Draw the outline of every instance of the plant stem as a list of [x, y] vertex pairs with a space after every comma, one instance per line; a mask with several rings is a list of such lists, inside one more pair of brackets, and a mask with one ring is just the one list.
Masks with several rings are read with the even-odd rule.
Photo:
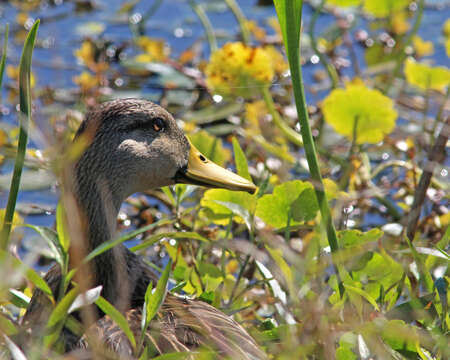
[[311, 40], [311, 46], [318, 57], [320, 61], [325, 68], [331, 83], [331, 89], [335, 89], [337, 86], [339, 81], [339, 77], [334, 66], [328, 61], [327, 57], [323, 53], [319, 51], [316, 38], [314, 31], [315, 25], [318, 18], [324, 7], [326, 0], [322, 0], [320, 4], [316, 7], [310, 22], [308, 30], [308, 33]]
[[[335, 254], [338, 250], [338, 245], [337, 236], [330, 210], [328, 200], [325, 192], [314, 143], [309, 122], [301, 70], [299, 45], [300, 41], [296, 21], [296, 16], [299, 16], [299, 25], [301, 24], [302, 10], [303, 4], [300, 5], [300, 9], [296, 9], [294, 2], [287, 0], [284, 4], [286, 27], [285, 44], [288, 49], [288, 56], [295, 100], [299, 120], [301, 127], [301, 132], [307, 160], [320, 210], [327, 234], [328, 240], [332, 253]], [[340, 295], [342, 296], [344, 292], [340, 274], [340, 266], [335, 265], [339, 286]], [[296, 14], [295, 11], [300, 11], [300, 14]]]
[[196, 3], [195, 1], [191, 0], [189, 3], [193, 10], [195, 12], [203, 26], [204, 27], [211, 53], [215, 52], [218, 48], [217, 41], [215, 36], [213, 27], [207, 15], [202, 6]]
[[2, 230], [0, 236], [0, 249], [6, 250], [8, 245], [16, 204], [24, 162], [28, 138], [28, 130], [31, 119], [31, 87], [30, 82], [32, 53], [37, 32], [39, 25], [39, 20], [37, 20], [30, 30], [25, 41], [19, 67], [19, 87], [20, 109], [19, 118], [20, 128], [19, 132], [18, 147], [13, 173], [7, 205], [4, 218]]
[[283, 134], [286, 138], [294, 144], [300, 147], [303, 147], [303, 141], [301, 136], [293, 129], [286, 125], [286, 124], [276, 109], [273, 99], [268, 87], [262, 87], [262, 95], [274, 123], [277, 127]]
[[446, 152], [445, 149], [447, 142], [450, 136], [450, 117], [448, 117], [442, 128], [439, 135], [428, 156], [428, 164], [425, 164], [419, 183], [415, 191], [414, 200], [408, 217], [408, 221], [406, 233], [407, 237], [410, 241], [413, 241], [416, 231], [422, 207], [426, 196], [426, 192], [431, 182], [433, 172], [437, 165], [444, 161]]
[[250, 34], [246, 24], [247, 19], [239, 6], [236, 0], [225, 0], [225, 4], [226, 3], [237, 20], [239, 24], [241, 32], [242, 37], [242, 41], [246, 44], [250, 44]]
[[9, 24], [6, 24], [4, 36], [3, 51], [2, 56], [0, 62], [0, 87], [1, 89], [3, 79], [5, 66], [7, 54], [8, 35], [9, 33]]

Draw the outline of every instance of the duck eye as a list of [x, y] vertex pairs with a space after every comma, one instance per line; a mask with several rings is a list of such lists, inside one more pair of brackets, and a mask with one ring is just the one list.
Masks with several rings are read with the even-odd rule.
[[152, 126], [155, 132], [158, 132], [162, 130], [165, 126], [164, 120], [160, 118], [157, 118], [153, 120]]

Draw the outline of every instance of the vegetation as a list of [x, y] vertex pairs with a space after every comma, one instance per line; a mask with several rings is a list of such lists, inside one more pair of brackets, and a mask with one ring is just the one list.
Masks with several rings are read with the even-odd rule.
[[[66, 326], [75, 333], [84, 333], [82, 325], [70, 313], [93, 302], [112, 318], [129, 339], [137, 358], [148, 359], [152, 353], [142, 334], [157, 313], [167, 291], [198, 298], [235, 317], [272, 359], [388, 359], [450, 359], [448, 302], [450, 222], [447, 148], [449, 133], [448, 98], [450, 86], [450, 69], [426, 61], [440, 45], [450, 56], [450, 19], [443, 26], [441, 44], [427, 42], [418, 35], [424, 15], [424, 0], [322, 0], [314, 7], [301, 0], [274, 0], [274, 16], [263, 23], [247, 19], [236, 0], [217, 1], [235, 16], [240, 32], [223, 42], [209, 17], [207, 2], [188, 2], [204, 28], [211, 56], [205, 59], [194, 45], [175, 57], [165, 41], [148, 36], [148, 24], [163, 2], [157, 0], [136, 20], [138, 1], [124, 2], [117, 15], [127, 18], [132, 36], [125, 43], [104, 41], [102, 24], [90, 23], [89, 33], [74, 54], [82, 69], [73, 79], [77, 90], [64, 97], [53, 89], [41, 88], [31, 69], [33, 47], [38, 36], [39, 19], [30, 26], [28, 13], [41, 3], [37, 0], [15, 5], [21, 10], [15, 35], [28, 29], [18, 70], [11, 65], [7, 54], [8, 26], [4, 33], [5, 43], [0, 64], [0, 86], [6, 69], [9, 96], [3, 104], [20, 104], [16, 126], [0, 127], [0, 164], [2, 171], [15, 162], [10, 184], [1, 187], [9, 192], [1, 213], [0, 262], [0, 354], [17, 359], [62, 358], [61, 333]], [[123, 315], [102, 297], [99, 287], [80, 295], [79, 286], [68, 287], [78, 269], [71, 269], [69, 251], [72, 234], [64, 219], [70, 219], [70, 208], [56, 207], [56, 227], [41, 226], [16, 211], [18, 190], [54, 184], [49, 168], [63, 184], [65, 166], [79, 156], [80, 150], [69, 145], [84, 113], [110, 97], [128, 96], [147, 83], [162, 91], [157, 101], [174, 113], [193, 144], [218, 165], [235, 167], [237, 173], [258, 185], [256, 194], [178, 185], [130, 197], [117, 222], [123, 234], [97, 248], [84, 259], [84, 263], [124, 242], [162, 275], [158, 283], [149, 285], [145, 298], [141, 334], [133, 333]], [[34, 288], [47, 294], [54, 307], [42, 338], [25, 348], [18, 345], [25, 331], [20, 324]], [[47, 121], [55, 140], [44, 149], [26, 148], [28, 133], [39, 132], [38, 123], [30, 124], [33, 106], [55, 106], [57, 110]], [[53, 294], [37, 269], [51, 260], [61, 264], [65, 284], [59, 294]], [[315, 83], [308, 84], [301, 75], [310, 60], [322, 68], [314, 73]], [[318, 31], [315, 24], [325, 12], [335, 20], [327, 31]], [[351, 77], [342, 65], [344, 48], [351, 60]], [[215, 359], [215, 354], [201, 349], [195, 358]], [[302, 19], [302, 9], [312, 6], [312, 17]], [[169, 359], [186, 358], [184, 352]]]

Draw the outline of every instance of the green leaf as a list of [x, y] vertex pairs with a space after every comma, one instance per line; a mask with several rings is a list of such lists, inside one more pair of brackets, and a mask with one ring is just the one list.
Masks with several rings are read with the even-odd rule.
[[33, 25], [26, 38], [19, 66], [19, 85], [20, 113], [19, 118], [20, 126], [17, 153], [14, 168], [3, 225], [0, 235], [0, 249], [6, 249], [8, 244], [17, 198], [24, 161], [28, 138], [28, 130], [31, 119], [31, 87], [30, 83], [31, 71], [31, 62], [34, 45], [39, 24], [39, 19]]
[[[295, 45], [293, 46], [286, 46], [286, 51], [289, 58], [289, 52], [299, 52], [300, 42], [301, 17], [302, 11], [302, 6], [303, 0], [274, 0], [276, 10], [280, 24], [284, 42], [286, 44]], [[293, 16], [293, 22], [292, 22], [294, 26], [288, 28], [288, 22], [286, 18], [287, 8], [286, 3], [287, 1], [291, 2], [290, 6], [288, 10], [292, 9], [291, 15]], [[292, 34], [292, 41], [289, 41], [288, 36], [288, 32]]]
[[285, 260], [282, 255], [282, 251], [283, 250], [279, 249], [272, 248], [266, 244], [265, 246], [269, 253], [282, 272], [288, 285], [289, 286], [293, 285], [293, 281], [294, 279], [292, 271], [290, 266], [289, 265]]
[[251, 221], [251, 217], [249, 213], [246, 209], [239, 205], [234, 203], [216, 200], [215, 199], [215, 203], [225, 207], [230, 210], [233, 214], [243, 219], [246, 225], [248, 230], [250, 231], [252, 226]]
[[0, 332], [7, 335], [8, 336], [14, 335], [18, 333], [18, 331], [16, 328], [16, 327], [12, 321], [4, 315], [2, 314], [0, 314]]
[[160, 307], [163, 302], [167, 292], [167, 286], [172, 265], [172, 261], [170, 258], [157, 284], [154, 292], [152, 294], [152, 284], [150, 283], [147, 289], [145, 296], [144, 310], [145, 314], [145, 319], [143, 322], [141, 337], [141, 344], [143, 340], [148, 326], [148, 325], [157, 313]]
[[252, 181], [251, 177], [249, 173], [247, 160], [245, 155], [238, 141], [234, 136], [232, 140], [234, 155], [236, 165], [237, 173], [244, 178], [248, 180]]
[[69, 249], [70, 243], [70, 238], [68, 233], [66, 223], [67, 225], [67, 218], [65, 212], [65, 210], [62, 204], [62, 202], [59, 202], [57, 206], [56, 213], [56, 227], [60, 244], [65, 253], [67, 253]]
[[363, 6], [364, 11], [373, 16], [379, 18], [383, 18], [388, 16], [394, 13], [405, 9], [409, 4], [411, 0], [364, 0], [364, 8]]
[[256, 208], [256, 216], [260, 217], [265, 223], [277, 229], [288, 226], [288, 217], [290, 212], [292, 217], [290, 225], [294, 225], [304, 221], [308, 221], [314, 218], [318, 210], [318, 205], [314, 193], [313, 186], [309, 183], [298, 180], [294, 180], [279, 185], [274, 188], [273, 194], [265, 195], [258, 200]]
[[219, 165], [222, 166], [231, 159], [231, 154], [229, 150], [223, 147], [222, 140], [210, 134], [203, 130], [194, 133], [189, 135], [189, 139], [197, 149], [209, 159]]
[[36, 226], [29, 224], [23, 225], [30, 228], [37, 232], [41, 237], [45, 240], [49, 247], [52, 255], [56, 262], [63, 268], [65, 263], [66, 263], [67, 253], [63, 248], [58, 238], [58, 234], [52, 229], [48, 227], [44, 226]]
[[362, 289], [355, 287], [344, 282], [343, 284], [346, 290], [350, 292], [353, 292], [361, 296], [367, 300], [377, 311], [380, 311], [379, 307], [375, 300], [372, 297], [372, 296]]
[[136, 348], [136, 341], [132, 331], [129, 326], [127, 319], [111, 304], [107, 300], [100, 296], [95, 303], [98, 307], [116, 323], [124, 333], [127, 337], [131, 344], [133, 348]]
[[[235, 204], [239, 206], [250, 214], [253, 213], [256, 205], [256, 199], [254, 195], [251, 195], [245, 192], [237, 191], [231, 191], [224, 189], [210, 189], [205, 192], [201, 201], [201, 207], [207, 208], [202, 211], [215, 223], [221, 225], [227, 225], [229, 222], [230, 215], [234, 213], [229, 207], [222, 205], [225, 204]], [[241, 223], [245, 220], [240, 216], [235, 218], [235, 221]], [[235, 207], [236, 215], [239, 211]], [[246, 216], [244, 211], [241, 215]]]
[[325, 119], [338, 133], [359, 144], [370, 143], [378, 143], [388, 134], [394, 129], [397, 116], [397, 112], [394, 110], [393, 101], [377, 90], [371, 89], [362, 84], [350, 84], [344, 89], [336, 89], [332, 91], [324, 101], [322, 107]]
[[356, 360], [357, 358], [356, 354], [355, 354], [351, 349], [340, 346], [340, 347], [336, 349], [336, 360]]
[[432, 67], [425, 64], [416, 62], [413, 58], [409, 58], [405, 60], [405, 66], [404, 70], [406, 79], [410, 84], [415, 86], [420, 89], [425, 91], [429, 89], [440, 91], [444, 91], [450, 84], [450, 70], [446, 67], [440, 66]]
[[419, 279], [429, 292], [433, 292], [434, 286], [433, 280], [431, 276], [431, 275], [426, 267], [422, 256], [418, 253], [413, 244], [405, 235], [405, 241], [407, 242], [410, 249], [413, 255], [415, 261], [420, 272], [420, 279]]
[[147, 248], [152, 245], [164, 238], [168, 238], [180, 240], [187, 239], [196, 240], [204, 242], [210, 242], [210, 240], [206, 238], [195, 232], [167, 232], [163, 233], [159, 233], [146, 238], [139, 244], [134, 246], [129, 249], [134, 252]]
[[97, 247], [90, 253], [86, 257], [84, 260], [85, 263], [91, 260], [97, 256], [126, 241], [130, 240], [140, 234], [147, 231], [157, 228], [157, 227], [173, 223], [175, 220], [163, 219], [155, 223], [150, 224], [141, 228], [126, 234], [116, 239], [113, 239], [103, 243]]
[[52, 292], [50, 288], [43, 278], [34, 270], [23, 263], [18, 259], [7, 252], [3, 250], [0, 250], [0, 264], [3, 264], [9, 261], [13, 269], [19, 273], [24, 273], [27, 280], [33, 283], [37, 288], [41, 290], [46, 294], [52, 296]]
[[44, 343], [46, 347], [50, 347], [60, 338], [60, 334], [63, 327], [68, 314], [69, 309], [77, 296], [79, 291], [78, 287], [74, 287], [67, 293], [55, 307], [50, 315], [46, 326], [48, 333], [44, 338]]
[[417, 336], [416, 328], [410, 325], [405, 324], [405, 322], [401, 320], [391, 320], [387, 321], [380, 321], [377, 325], [381, 327], [381, 336], [384, 341], [394, 350], [409, 351], [416, 352], [416, 345], [419, 341], [418, 334]]

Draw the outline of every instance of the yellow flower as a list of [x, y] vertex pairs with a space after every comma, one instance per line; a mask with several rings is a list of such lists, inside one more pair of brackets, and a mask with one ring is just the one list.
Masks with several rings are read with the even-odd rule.
[[152, 39], [146, 36], [141, 36], [136, 40], [136, 44], [146, 53], [136, 56], [136, 61], [142, 62], [161, 61], [165, 60], [169, 55], [170, 52], [164, 41]]
[[73, 78], [74, 83], [75, 83], [80, 86], [82, 92], [86, 92], [93, 88], [97, 87], [99, 84], [97, 77], [93, 76], [89, 72], [83, 71], [80, 75]]
[[91, 64], [95, 63], [95, 49], [93, 44], [89, 41], [84, 41], [81, 46], [80, 49], [78, 49], [74, 51], [74, 55], [83, 63], [88, 66]]
[[[6, 72], [9, 78], [19, 81], [19, 69], [18, 65], [17, 67], [10, 65], [9, 64], [6, 68]], [[31, 71], [30, 78], [30, 85], [33, 89], [36, 83], [36, 79], [33, 73]]]
[[239, 42], [225, 44], [224, 47], [218, 50], [211, 55], [210, 61], [205, 70], [207, 84], [216, 92], [225, 96], [241, 96], [249, 99], [255, 91], [255, 87], [265, 86], [270, 84], [274, 75], [274, 71], [272, 61], [269, 54], [262, 48], [253, 48]]
[[289, 66], [284, 57], [282, 53], [275, 48], [274, 46], [269, 45], [264, 47], [264, 49], [267, 53], [269, 56], [272, 62], [273, 68], [276, 74], [279, 75], [283, 74], [285, 72], [289, 69]]
[[260, 100], [258, 101], [251, 102], [245, 104], [246, 118], [250, 123], [251, 125], [250, 127], [254, 129], [259, 129], [259, 126], [260, 122], [268, 113], [267, 107], [264, 101]]
[[412, 40], [415, 51], [417, 56], [420, 57], [431, 55], [433, 54], [434, 50], [433, 43], [430, 41], [424, 41], [421, 37], [416, 35], [417, 36], [414, 36]]

